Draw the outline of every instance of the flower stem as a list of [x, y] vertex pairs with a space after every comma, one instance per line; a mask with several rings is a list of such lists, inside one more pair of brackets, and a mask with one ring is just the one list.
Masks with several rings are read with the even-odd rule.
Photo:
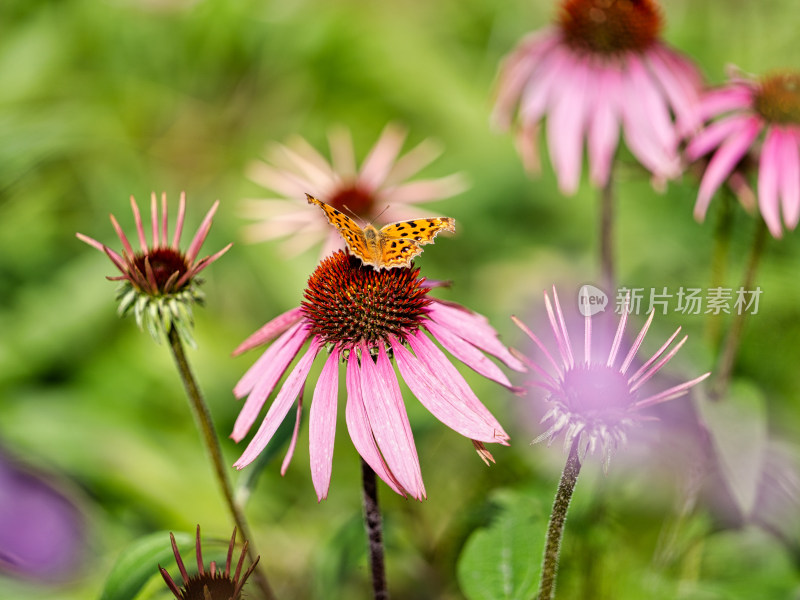
[[614, 203], [612, 172], [610, 173], [607, 181], [600, 191], [599, 245], [601, 280], [601, 285], [606, 293], [613, 293], [615, 286], [615, 266], [613, 242], [615, 208]]
[[[249, 543], [247, 551], [250, 560], [254, 562], [258, 555], [250, 529], [241, 507], [237, 504], [223, 459], [221, 450], [209, 410], [203, 398], [186, 357], [180, 336], [175, 328], [169, 328], [168, 337], [173, 356], [190, 403], [191, 410], [214, 469], [215, 476], [219, 484], [227, 507], [237, 528]], [[276, 600], [265, 574], [260, 566], [254, 571], [253, 576], [264, 600]]]
[[[747, 311], [741, 308], [733, 317], [732, 323], [721, 352], [716, 374], [716, 378], [709, 391], [709, 395], [712, 400], [718, 400], [724, 397], [731, 379], [733, 368], [740, 344]], [[758, 219], [753, 242], [741, 287], [744, 291], [751, 290], [754, 285], [759, 264], [766, 242], [768, 230], [763, 219]]]
[[550, 600], [554, 597], [556, 577], [564, 526], [568, 509], [581, 467], [578, 451], [578, 439], [576, 439], [571, 448], [559, 484], [553, 505], [548, 528], [544, 555], [544, 559], [538, 596], [538, 600]]
[[[733, 222], [733, 200], [730, 193], [724, 193], [719, 204], [719, 218], [714, 233], [714, 241], [711, 259], [710, 289], [722, 287], [726, 279], [727, 264], [731, 241]], [[710, 312], [708, 316], [706, 331], [711, 347], [718, 347], [722, 337], [722, 323], [723, 313]]]
[[369, 546], [369, 556], [372, 579], [373, 594], [374, 600], [385, 600], [389, 599], [385, 571], [382, 532], [382, 521], [378, 499], [376, 474], [370, 466], [361, 458], [362, 472], [364, 516]]

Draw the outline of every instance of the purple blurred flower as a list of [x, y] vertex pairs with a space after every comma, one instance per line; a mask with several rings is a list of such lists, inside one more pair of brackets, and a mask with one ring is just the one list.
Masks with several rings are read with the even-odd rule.
[[542, 120], [546, 117], [548, 147], [561, 192], [572, 195], [578, 188], [581, 171], [584, 137], [587, 143], [591, 184], [602, 188], [608, 182], [621, 128], [627, 145], [637, 160], [659, 180], [674, 178], [682, 172], [678, 152], [679, 133], [691, 129], [693, 110], [702, 80], [691, 61], [664, 44], [659, 38], [662, 22], [658, 7], [650, 0], [566, 0], [561, 2], [558, 24], [527, 36], [500, 66], [493, 120], [506, 129], [516, 120], [518, 124], [516, 139], [524, 164], [528, 170], [539, 171], [537, 139]]
[[44, 478], [34, 474], [10, 459], [0, 450], [0, 570], [15, 576], [41, 582], [56, 582], [74, 577], [85, 553], [85, 519], [74, 503], [62, 492]]
[[341, 127], [332, 129], [329, 135], [330, 162], [299, 135], [287, 145], [275, 144], [268, 153], [268, 162], [259, 161], [250, 166], [249, 175], [255, 182], [279, 194], [272, 198], [246, 200], [244, 206], [245, 216], [260, 221], [245, 228], [245, 236], [251, 241], [261, 241], [287, 237], [284, 248], [291, 253], [298, 253], [317, 243], [324, 242], [322, 257], [343, 246], [341, 236], [330, 226], [321, 214], [306, 202], [305, 194], [309, 192], [339, 210], [353, 214], [368, 222], [373, 222], [380, 213], [388, 222], [435, 215], [418, 209], [416, 204], [448, 198], [466, 189], [464, 178], [458, 174], [440, 178], [407, 181], [434, 160], [441, 152], [427, 139], [399, 158], [406, 134], [402, 128], [389, 124], [358, 169], [355, 161], [353, 145], [349, 131]]
[[157, 198], [154, 192], [151, 197], [151, 212], [152, 242], [148, 245], [140, 212], [133, 196], [130, 200], [141, 250], [135, 251], [114, 216], [110, 214], [110, 219], [123, 247], [122, 255], [98, 241], [81, 233], [75, 234], [79, 239], [105, 253], [123, 275], [107, 278], [123, 282], [117, 296], [120, 301], [119, 311], [122, 315], [132, 309], [139, 327], [146, 327], [157, 341], [161, 339], [173, 326], [188, 344], [194, 345], [191, 333], [192, 321], [191, 307], [195, 302], [202, 303], [203, 295], [199, 288], [202, 281], [196, 276], [226, 252], [232, 244], [226, 246], [215, 254], [198, 260], [197, 256], [210, 229], [219, 201], [209, 210], [185, 253], [178, 248], [184, 222], [186, 203], [185, 193], [181, 193], [177, 220], [172, 240], [168, 240], [168, 222], [166, 193], [161, 196], [161, 214], [159, 219]]
[[734, 174], [738, 164], [751, 152], [758, 160], [758, 178], [757, 193], [760, 212], [774, 237], [779, 238], [782, 234], [782, 222], [788, 229], [794, 229], [800, 219], [800, 73], [782, 73], [768, 76], [758, 81], [737, 74], [725, 85], [709, 92], [702, 98], [697, 110], [697, 120], [710, 122], [692, 138], [685, 151], [691, 161], [713, 152], [702, 179], [694, 212], [697, 220], [703, 220], [715, 191]]
[[553, 286], [553, 303], [545, 291], [544, 297], [546, 309], [558, 351], [558, 358], [553, 356], [542, 341], [518, 319], [513, 318], [516, 324], [530, 337], [541, 352], [542, 357], [536, 361], [523, 357], [525, 364], [540, 377], [531, 384], [545, 390], [550, 408], [541, 421], [548, 424], [548, 429], [535, 439], [534, 443], [547, 439], [550, 444], [561, 433], [565, 434], [564, 445], [568, 450], [577, 440], [580, 445], [580, 456], [600, 450], [603, 455], [605, 469], [619, 445], [626, 443], [628, 429], [647, 417], [641, 411], [645, 408], [683, 396], [692, 387], [708, 377], [709, 373], [659, 392], [642, 397], [641, 389], [678, 351], [689, 336], [684, 337], [670, 349], [679, 332], [680, 328], [632, 375], [629, 371], [653, 319], [653, 311], [625, 356], [619, 356], [628, 317], [627, 309], [623, 312], [607, 355], [598, 356], [592, 345], [592, 316], [585, 317], [583, 360], [576, 359], [556, 291]]
[[[482, 443], [507, 444], [508, 435], [471, 390], [462, 375], [426, 333], [466, 365], [486, 377], [513, 389], [503, 371], [482, 353], [492, 354], [514, 370], [525, 370], [521, 363], [509, 353], [485, 318], [458, 305], [429, 298], [430, 287], [415, 267], [377, 271], [341, 251], [323, 260], [309, 280], [302, 305], [273, 319], [238, 347], [235, 354], [275, 340], [238, 383], [233, 391], [238, 399], [248, 396], [230, 436], [238, 442], [245, 437], [280, 378], [307, 341], [310, 345], [281, 386], [260, 427], [235, 466], [242, 469], [262, 452], [296, 400], [299, 425], [304, 387], [314, 359], [324, 347], [329, 353], [314, 389], [310, 413], [310, 455], [312, 478], [318, 499], [326, 499], [330, 483], [338, 398], [340, 360], [346, 363], [345, 385], [347, 392], [345, 418], [350, 436], [359, 454], [395, 492], [419, 499], [426, 497], [418, 457], [392, 359], [409, 389], [432, 414], [453, 430], [471, 439], [484, 459], [491, 456]], [[288, 466], [297, 437], [297, 424], [283, 470]]]

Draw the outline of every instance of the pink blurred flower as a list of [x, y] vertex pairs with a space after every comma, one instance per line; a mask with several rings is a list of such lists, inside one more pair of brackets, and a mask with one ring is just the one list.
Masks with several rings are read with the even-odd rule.
[[694, 160], [709, 153], [713, 153], [702, 179], [694, 212], [697, 220], [703, 220], [713, 196], [722, 183], [734, 176], [737, 165], [751, 152], [758, 160], [758, 175], [757, 190], [759, 210], [774, 237], [779, 238], [782, 234], [782, 220], [787, 228], [794, 229], [800, 219], [800, 73], [784, 73], [767, 76], [757, 81], [736, 74], [726, 85], [709, 92], [702, 98], [697, 110], [698, 121], [712, 120], [692, 138], [685, 151], [689, 159]]
[[110, 219], [123, 247], [122, 255], [98, 241], [81, 233], [75, 234], [79, 239], [106, 254], [122, 274], [107, 279], [123, 282], [117, 296], [120, 301], [119, 311], [122, 315], [132, 309], [139, 327], [146, 327], [158, 341], [174, 326], [184, 340], [193, 345], [191, 333], [192, 321], [191, 306], [196, 302], [201, 303], [204, 297], [198, 286], [203, 282], [196, 276], [226, 252], [232, 244], [226, 246], [216, 253], [198, 260], [197, 257], [210, 229], [219, 201], [215, 202], [206, 215], [185, 253], [178, 248], [184, 222], [186, 203], [185, 193], [181, 194], [177, 218], [172, 240], [168, 240], [168, 222], [166, 193], [161, 196], [161, 214], [159, 219], [157, 198], [154, 192], [151, 197], [151, 214], [152, 242], [148, 244], [141, 215], [134, 198], [130, 199], [135, 221], [140, 250], [135, 251], [114, 216], [110, 214]]
[[441, 152], [431, 141], [424, 141], [402, 156], [399, 155], [407, 133], [391, 123], [385, 129], [358, 169], [356, 164], [350, 131], [340, 127], [329, 132], [330, 162], [299, 135], [287, 145], [273, 144], [268, 153], [268, 160], [253, 163], [249, 169], [249, 177], [266, 188], [277, 192], [276, 196], [264, 199], [251, 199], [244, 202], [244, 216], [259, 221], [245, 228], [246, 239], [255, 242], [287, 237], [283, 247], [290, 253], [298, 253], [319, 242], [324, 242], [322, 257], [343, 246], [341, 236], [331, 227], [320, 212], [306, 203], [305, 194], [310, 193], [341, 211], [356, 215], [366, 222], [372, 222], [382, 212], [382, 219], [389, 222], [436, 215], [417, 209], [416, 204], [447, 198], [462, 192], [466, 187], [464, 178], [458, 174], [432, 179], [408, 180], [433, 161]]
[[502, 63], [499, 74], [493, 120], [504, 129], [517, 122], [516, 141], [525, 167], [533, 172], [539, 169], [537, 142], [539, 128], [545, 116], [549, 151], [561, 191], [570, 195], [577, 190], [581, 172], [584, 137], [587, 145], [591, 184], [601, 187], [607, 184], [622, 130], [626, 144], [637, 160], [659, 180], [674, 178], [682, 172], [678, 152], [679, 133], [691, 129], [693, 109], [702, 80], [697, 70], [689, 60], [664, 44], [659, 38], [662, 22], [658, 7], [650, 0], [563, 0], [561, 6], [558, 24], [527, 36]]
[[273, 319], [239, 346], [235, 354], [275, 340], [235, 386], [234, 395], [246, 399], [230, 437], [240, 442], [252, 427], [266, 401], [287, 368], [308, 341], [309, 346], [281, 386], [260, 427], [235, 466], [240, 469], [256, 459], [298, 399], [296, 427], [282, 471], [286, 469], [295, 447], [303, 400], [303, 391], [314, 359], [325, 348], [329, 353], [314, 389], [310, 413], [310, 456], [312, 479], [319, 500], [326, 499], [330, 483], [338, 398], [340, 360], [346, 363], [345, 385], [347, 392], [345, 417], [349, 434], [359, 454], [395, 492], [422, 500], [425, 494], [418, 457], [392, 359], [409, 389], [434, 416], [458, 433], [471, 439], [482, 458], [490, 457], [482, 443], [507, 444], [508, 435], [472, 391], [460, 373], [426, 333], [457, 358], [483, 376], [514, 389], [499, 367], [482, 353], [492, 354], [514, 370], [525, 370], [521, 363], [509, 353], [485, 318], [462, 307], [428, 297], [430, 288], [416, 267], [377, 271], [362, 265], [359, 260], [340, 251], [322, 261], [309, 280], [302, 305]]
[[645, 408], [683, 396], [692, 387], [707, 378], [711, 373], [706, 373], [692, 380], [643, 397], [642, 388], [681, 348], [688, 336], [684, 337], [670, 349], [679, 332], [680, 328], [632, 375], [629, 371], [654, 317], [653, 311], [625, 356], [619, 356], [629, 312], [624, 310], [607, 354], [599, 357], [592, 345], [592, 316], [585, 316], [583, 359], [576, 359], [556, 291], [553, 286], [553, 303], [545, 291], [544, 297], [546, 309], [558, 351], [558, 358], [553, 356], [542, 341], [526, 326], [516, 318], [512, 317], [517, 325], [531, 338], [541, 353], [541, 358], [534, 361], [523, 356], [525, 364], [541, 378], [530, 383], [545, 390], [550, 408], [540, 422], [549, 424], [548, 429], [535, 439], [534, 443], [547, 439], [549, 444], [561, 433], [565, 434], [564, 445], [568, 450], [577, 439], [581, 456], [601, 450], [605, 469], [618, 446], [627, 442], [627, 430], [648, 417], [640, 412]]

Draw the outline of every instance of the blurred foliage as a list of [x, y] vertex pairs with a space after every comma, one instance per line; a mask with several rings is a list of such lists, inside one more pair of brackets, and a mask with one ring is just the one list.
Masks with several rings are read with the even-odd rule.
[[[108, 212], [130, 232], [129, 194], [145, 201], [151, 191], [188, 192], [188, 232], [217, 197], [223, 202], [203, 251], [211, 253], [233, 239], [236, 246], [206, 273], [207, 308], [197, 311], [197, 349], [189, 355], [209, 403], [230, 464], [242, 450], [226, 439], [240, 406], [229, 391], [257, 354], [231, 359], [230, 350], [260, 325], [296, 304], [317, 257], [313, 252], [286, 261], [274, 245], [247, 246], [239, 242], [239, 200], [265, 194], [243, 174], [267, 142], [298, 133], [323, 150], [328, 126], [340, 122], [350, 127], [362, 157], [388, 120], [405, 124], [410, 130], [408, 146], [430, 136], [441, 141], [447, 151], [423, 175], [467, 174], [473, 187], [435, 209], [459, 220], [459, 235], [439, 242], [418, 261], [427, 276], [456, 282], [438, 295], [486, 313], [509, 344], [523, 343], [507, 316], [515, 313], [535, 327], [542, 312], [541, 289], [590, 282], [595, 276], [595, 195], [585, 184], [573, 199], [560, 196], [547, 163], [539, 180], [526, 178], [508, 135], [491, 131], [488, 120], [497, 63], [526, 32], [545, 26], [554, 12], [550, 3], [473, 0], [426, 2], [215, 0], [4, 0], [0, 13], [0, 437], [20, 458], [69, 479], [88, 519], [91, 557], [70, 583], [54, 588], [2, 579], [0, 598], [81, 599], [97, 597], [117, 558], [139, 538], [163, 530], [192, 532], [197, 522], [208, 535], [227, 536], [231, 530], [167, 349], [116, 316], [111, 263], [73, 237], [77, 230], [117, 247]], [[608, 478], [586, 465], [567, 526], [559, 586], [563, 598], [784, 598], [798, 588], [799, 540], [747, 528], [718, 501], [703, 498], [685, 517], [676, 476], [643, 461], [633, 447], [629, 464], [614, 463]], [[538, 433], [534, 396], [519, 399], [469, 374], [472, 386], [512, 435], [513, 447], [492, 449], [498, 464], [486, 469], [464, 439], [445, 428], [406, 395], [429, 497], [421, 504], [404, 500], [382, 486], [388, 574], [394, 598], [461, 599], [455, 564], [472, 533], [498, 517], [493, 490], [525, 491], [548, 506], [564, 457], [558, 448], [527, 445]], [[294, 463], [282, 479], [276, 463], [267, 466], [247, 506], [264, 564], [280, 598], [367, 598], [368, 584], [360, 521], [360, 464], [340, 418], [330, 497], [318, 505], [308, 470], [308, 427], [302, 428]], [[704, 225], [690, 217], [697, 183], [689, 176], [657, 195], [637, 168], [623, 164], [618, 168], [620, 281], [632, 287], [708, 286], [716, 201]], [[694, 58], [712, 82], [722, 81], [727, 62], [753, 72], [800, 65], [797, 9], [791, 0], [674, 0], [665, 6], [667, 40]], [[769, 242], [758, 280], [763, 292], [759, 313], [748, 321], [736, 374], [762, 390], [770, 436], [797, 440], [800, 422], [798, 238]], [[669, 313], [653, 325], [660, 334], [681, 325], [691, 338], [672, 368], [696, 374], [714, 364], [704, 318]], [[738, 287], [755, 222], [737, 207], [726, 286]], [[156, 580], [140, 597], [167, 598], [166, 587]]]

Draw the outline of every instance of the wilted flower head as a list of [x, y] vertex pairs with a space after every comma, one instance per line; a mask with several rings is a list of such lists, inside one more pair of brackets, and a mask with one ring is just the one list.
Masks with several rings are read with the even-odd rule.
[[776, 73], [756, 80], [737, 74], [726, 84], [707, 93], [702, 99], [697, 110], [697, 118], [701, 121], [711, 121], [689, 143], [686, 150], [688, 158], [692, 160], [713, 153], [702, 179], [694, 212], [698, 220], [703, 220], [713, 195], [723, 182], [730, 178], [738, 164], [750, 153], [758, 159], [757, 191], [759, 210], [772, 235], [777, 238], [782, 236], [782, 221], [788, 229], [794, 229], [800, 219], [800, 72]]
[[546, 117], [548, 147], [562, 193], [571, 194], [577, 190], [580, 177], [584, 139], [587, 143], [591, 183], [597, 186], [607, 185], [621, 127], [626, 144], [637, 160], [659, 180], [677, 177], [681, 172], [676, 128], [682, 131], [690, 128], [693, 107], [701, 81], [696, 68], [684, 57], [664, 44], [659, 37], [663, 22], [658, 7], [652, 0], [562, 0], [556, 25], [527, 36], [501, 65], [493, 118], [504, 129], [517, 120], [517, 144], [527, 169], [538, 171], [537, 137], [541, 122]]
[[184, 585], [179, 588], [165, 568], [159, 565], [159, 570], [167, 585], [178, 600], [240, 600], [242, 596], [242, 588], [259, 561], [259, 556], [242, 575], [242, 569], [247, 551], [248, 541], [245, 542], [233, 576], [231, 576], [231, 567], [236, 535], [235, 527], [229, 544], [224, 573], [218, 570], [215, 561], [210, 562], [207, 572], [204, 567], [201, 549], [200, 528], [198, 524], [196, 532], [196, 558], [198, 571], [196, 575], [189, 576], [179, 552], [174, 535], [170, 532], [170, 537], [173, 551]]
[[276, 339], [236, 385], [234, 392], [238, 398], [248, 396], [230, 436], [238, 442], [245, 437], [286, 369], [308, 341], [310, 345], [281, 386], [260, 427], [235, 466], [241, 469], [259, 456], [297, 399], [297, 423], [283, 468], [285, 472], [294, 449], [302, 409], [303, 392], [313, 361], [324, 347], [329, 353], [314, 389], [310, 413], [310, 455], [312, 478], [319, 500], [326, 498], [330, 483], [338, 398], [340, 360], [346, 363], [345, 385], [347, 392], [345, 417], [349, 434], [359, 454], [395, 492], [421, 499], [425, 494], [418, 457], [392, 359], [409, 389], [434, 416], [458, 433], [471, 439], [482, 457], [491, 458], [482, 443], [491, 442], [507, 445], [508, 435], [473, 392], [461, 374], [428, 334], [457, 358], [482, 375], [511, 389], [511, 384], [500, 368], [482, 353], [494, 355], [512, 369], [523, 370], [522, 364], [509, 353], [485, 318], [458, 305], [429, 298], [430, 287], [414, 266], [377, 271], [340, 251], [323, 260], [309, 279], [302, 304], [269, 322], [237, 348], [236, 354]]
[[646, 417], [641, 413], [642, 409], [680, 397], [696, 384], [708, 377], [709, 373], [654, 394], [642, 397], [641, 389], [677, 352], [686, 341], [686, 335], [669, 350], [681, 327], [633, 374], [628, 373], [655, 315], [653, 311], [624, 358], [620, 354], [628, 316], [627, 305], [620, 319], [614, 338], [607, 355], [598, 356], [592, 345], [592, 316], [586, 316], [582, 360], [576, 358], [556, 291], [554, 286], [552, 303], [546, 291], [544, 295], [546, 309], [558, 351], [557, 359], [533, 332], [515, 317], [514, 322], [531, 338], [543, 355], [543, 360], [534, 361], [524, 357], [524, 362], [540, 377], [531, 383], [545, 390], [550, 408], [541, 421], [549, 425], [547, 430], [535, 439], [534, 443], [547, 439], [551, 443], [561, 432], [565, 434], [564, 445], [568, 450], [577, 440], [580, 456], [600, 450], [603, 455], [605, 468], [619, 445], [625, 443], [628, 429]]
[[463, 191], [466, 187], [462, 176], [456, 174], [441, 178], [406, 181], [434, 160], [441, 152], [431, 141], [424, 141], [403, 156], [399, 156], [406, 134], [401, 128], [390, 124], [385, 129], [361, 165], [357, 167], [350, 133], [344, 128], [333, 128], [329, 134], [330, 162], [300, 136], [286, 145], [276, 144], [269, 150], [267, 162], [258, 161], [250, 167], [249, 174], [254, 181], [277, 193], [276, 197], [248, 200], [245, 204], [245, 216], [259, 221], [246, 229], [246, 237], [253, 242], [286, 237], [285, 248], [291, 252], [300, 252], [317, 243], [324, 242], [322, 256], [327, 256], [332, 250], [343, 247], [341, 237], [330, 227], [321, 214], [305, 201], [305, 194], [309, 192], [339, 210], [372, 222], [381, 212], [385, 220], [394, 221], [431, 215], [417, 208], [416, 204], [447, 198]]
[[211, 226], [213, 216], [218, 206], [219, 200], [209, 210], [185, 253], [178, 248], [184, 222], [186, 202], [185, 193], [181, 194], [175, 229], [171, 242], [168, 238], [167, 195], [162, 193], [160, 219], [158, 212], [157, 198], [154, 192], [151, 199], [152, 242], [148, 245], [141, 215], [135, 199], [131, 196], [131, 204], [135, 220], [140, 250], [135, 251], [114, 216], [110, 214], [110, 219], [123, 247], [122, 255], [92, 238], [80, 233], [76, 234], [78, 238], [106, 254], [123, 275], [108, 278], [122, 283], [118, 293], [120, 315], [133, 310], [138, 326], [147, 328], [155, 340], [160, 340], [173, 328], [179, 333], [182, 339], [192, 345], [192, 303], [202, 303], [203, 295], [199, 288], [202, 281], [197, 275], [226, 252], [231, 244], [214, 254], [198, 260], [197, 256]]

